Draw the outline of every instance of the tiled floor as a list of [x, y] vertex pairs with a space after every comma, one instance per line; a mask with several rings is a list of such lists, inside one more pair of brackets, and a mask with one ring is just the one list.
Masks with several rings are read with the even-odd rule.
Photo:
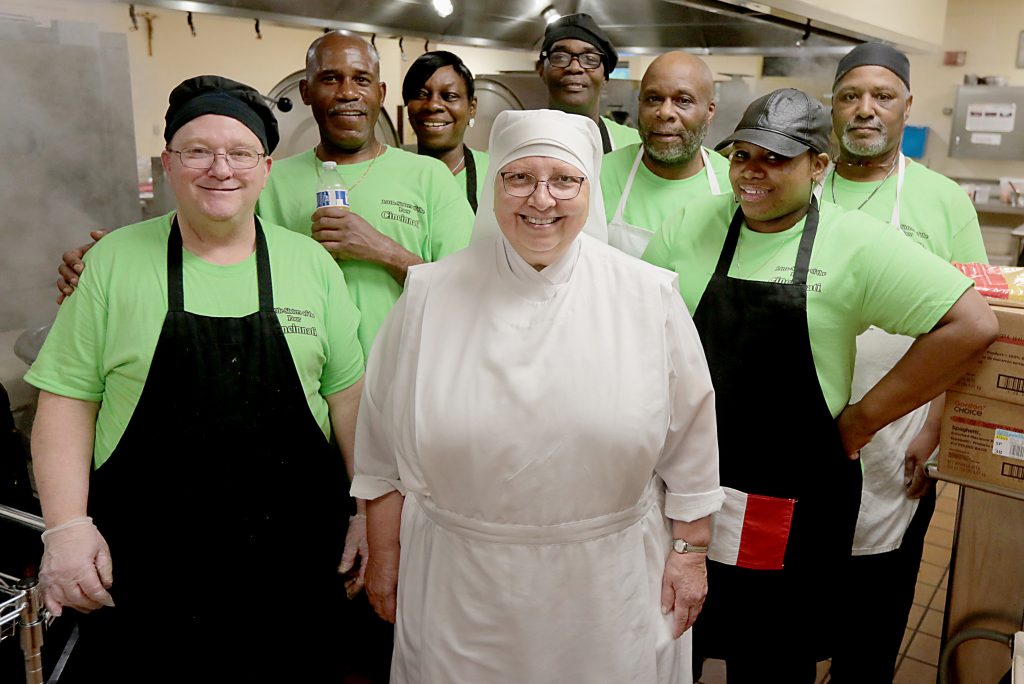
[[[922, 562], [918, 577], [917, 588], [898, 662], [894, 684], [932, 684], [936, 679], [940, 647], [940, 640], [952, 543], [955, 514], [959, 489], [957, 485], [944, 482], [937, 482], [938, 497], [935, 512], [926, 535]], [[725, 667], [720, 661], [707, 661], [701, 684], [725, 684]], [[819, 663], [818, 684], [828, 684], [828, 663]]]

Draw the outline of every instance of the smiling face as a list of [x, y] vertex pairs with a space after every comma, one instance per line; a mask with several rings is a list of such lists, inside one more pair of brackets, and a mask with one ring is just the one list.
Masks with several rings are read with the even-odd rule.
[[468, 120], [476, 114], [476, 98], [469, 99], [466, 83], [452, 66], [445, 66], [436, 70], [417, 92], [406, 104], [411, 125], [417, 137], [418, 146], [425, 152], [444, 152], [462, 145]]
[[638, 127], [645, 151], [656, 163], [672, 166], [687, 164], [696, 156], [706, 134], [714, 113], [712, 76], [706, 64], [698, 58], [684, 53], [675, 52], [661, 56], [650, 65], [641, 84]]
[[504, 190], [502, 173], [529, 174], [540, 181], [555, 180], [561, 177], [581, 177], [586, 175], [573, 165], [550, 157], [532, 156], [511, 162], [502, 168], [495, 177], [494, 208], [496, 220], [502, 232], [514, 249], [525, 261], [538, 270], [553, 263], [565, 253], [585, 225], [589, 212], [589, 180], [584, 180], [577, 196], [569, 200], [553, 199], [546, 183], [539, 182], [534, 192], [528, 197], [512, 197]]
[[315, 43], [307, 63], [306, 77], [300, 81], [300, 93], [303, 102], [310, 106], [320, 131], [322, 146], [330, 153], [349, 154], [371, 149], [374, 141], [373, 133], [386, 90], [385, 86], [379, 79], [379, 63], [369, 44], [357, 37], [334, 33], [325, 35]]
[[912, 103], [907, 87], [897, 75], [888, 69], [880, 66], [867, 65], [854, 68], [844, 75], [834, 88], [832, 108], [833, 129], [840, 142], [843, 156], [862, 159], [887, 156], [899, 145]]
[[807, 211], [812, 189], [812, 181], [820, 181], [828, 164], [828, 155], [815, 153], [810, 150], [796, 157], [791, 158], [778, 155], [760, 146], [745, 142], [736, 142], [729, 157], [730, 161], [729, 175], [734, 194], [738, 199], [748, 227], [759, 232], [776, 232], [788, 229], [797, 223]]
[[[234, 118], [212, 114], [198, 117], [181, 127], [174, 135], [161, 156], [163, 165], [176, 198], [178, 211], [192, 225], [205, 222], [233, 222], [251, 219], [260, 192], [265, 186], [271, 165], [270, 157], [262, 157], [253, 169], [234, 169], [229, 166], [223, 153], [242, 149], [262, 154], [264, 150], [259, 138], [246, 126]], [[184, 166], [179, 155], [168, 150], [204, 148], [218, 153], [209, 169], [195, 169]]]
[[[577, 59], [572, 59], [567, 67], [553, 67], [548, 59], [544, 59], [538, 66], [538, 71], [548, 88], [550, 108], [591, 117], [597, 117], [602, 87], [606, 77], [604, 63], [592, 70], [584, 69]], [[565, 39], [554, 42], [547, 53], [563, 52], [575, 55], [586, 53], [602, 54], [594, 45], [577, 39]]]

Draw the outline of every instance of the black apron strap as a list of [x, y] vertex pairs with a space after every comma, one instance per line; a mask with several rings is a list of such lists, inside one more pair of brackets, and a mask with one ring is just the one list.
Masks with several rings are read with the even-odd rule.
[[265, 236], [259, 218], [254, 216], [255, 221], [257, 272], [260, 311], [266, 313], [272, 313], [274, 309], [273, 290], [269, 254]]
[[476, 213], [478, 208], [477, 195], [477, 171], [475, 161], [472, 152], [465, 143], [463, 146], [465, 165], [467, 199], [474, 213]]
[[168, 237], [167, 252], [167, 261], [168, 311], [173, 312], [184, 312], [182, 261], [182, 241], [177, 216], [175, 215], [172, 221], [171, 229]]
[[[171, 229], [168, 237], [167, 258], [168, 294], [168, 310], [172, 312], [184, 312], [182, 242], [177, 216], [172, 219]], [[274, 312], [272, 281], [268, 250], [265, 236], [259, 218], [254, 216], [255, 220], [257, 273], [260, 312]]]
[[727, 233], [714, 274], [723, 277], [727, 276], [733, 259], [738, 242], [740, 231], [744, 222], [744, 216], [740, 207], [737, 207], [729, 226]]
[[806, 285], [810, 259], [819, 220], [819, 210], [816, 198], [812, 196], [806, 217], [802, 235], [798, 250], [793, 279], [794, 284]]
[[602, 143], [603, 153], [606, 154], [613, 151], [611, 140], [605, 122], [599, 116], [597, 123], [602, 139]]

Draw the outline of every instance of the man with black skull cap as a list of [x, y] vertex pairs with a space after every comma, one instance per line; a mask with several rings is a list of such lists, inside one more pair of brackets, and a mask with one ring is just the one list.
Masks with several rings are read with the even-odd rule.
[[76, 296], [65, 302], [26, 380], [42, 390], [32, 439], [35, 473], [47, 529], [40, 579], [47, 608], [58, 616], [66, 606], [90, 613], [80, 623], [81, 636], [67, 674], [76, 681], [327, 681], [339, 640], [332, 623], [321, 623], [292, 645], [276, 623], [300, 584], [302, 599], [328, 615], [343, 591], [337, 584], [350, 500], [343, 496], [346, 466], [351, 473], [354, 424], [362, 381], [363, 359], [357, 336], [359, 316], [347, 293], [344, 277], [326, 251], [307, 238], [254, 216], [255, 203], [268, 178], [278, 134], [274, 116], [257, 90], [222, 77], [204, 76], [184, 80], [169, 96], [162, 161], [177, 201], [171, 214], [115, 231], [92, 250]]
[[588, 14], [579, 13], [563, 17], [547, 25], [536, 69], [548, 88], [550, 108], [587, 117], [595, 121], [601, 134], [604, 153], [641, 141], [638, 133], [635, 129], [617, 123], [600, 115], [600, 100], [602, 88], [617, 64], [618, 54], [607, 35]]
[[[951, 180], [907, 158], [900, 150], [905, 123], [909, 118], [912, 102], [909, 59], [903, 53], [883, 43], [865, 43], [854, 48], [840, 60], [833, 85], [832, 125], [841, 146], [834, 170], [826, 178], [822, 198], [849, 209], [858, 209], [890, 224], [905, 236], [948, 262], [988, 262], [976, 212], [968, 196]], [[854, 544], [846, 609], [830, 671], [834, 684], [891, 682], [912, 603], [928, 525], [935, 507], [935, 492], [924, 472], [924, 464], [938, 445], [942, 398], [887, 425], [861, 451], [864, 483]], [[912, 338], [889, 334], [872, 326], [858, 338], [853, 390], [855, 400], [892, 368], [913, 342]], [[859, 609], [870, 602], [872, 611]]]
[[[678, 272], [680, 293], [691, 311], [709, 363], [716, 396], [721, 478], [727, 500], [713, 517], [708, 569], [708, 596], [694, 632], [694, 653], [726, 660], [729, 684], [773, 681], [800, 684], [815, 682], [815, 662], [831, 656], [835, 626], [847, 617], [839, 608], [860, 500], [861, 478], [856, 452], [883, 426], [935, 397], [957, 379], [997, 334], [996, 320], [967, 277], [876, 219], [829, 204], [817, 207], [816, 190], [827, 168], [831, 125], [824, 106], [798, 89], [780, 89], [752, 102], [732, 134], [717, 146], [731, 146], [729, 175], [733, 194], [698, 199], [664, 222], [645, 252], [643, 259]], [[869, 324], [918, 339], [902, 360], [857, 402], [849, 403], [856, 337]]]

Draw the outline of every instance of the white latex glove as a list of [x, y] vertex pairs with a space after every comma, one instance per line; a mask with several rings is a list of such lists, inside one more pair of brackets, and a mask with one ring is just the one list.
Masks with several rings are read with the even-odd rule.
[[[351, 577], [345, 581], [346, 595], [351, 599], [363, 589], [367, 564], [369, 556], [366, 527], [366, 515], [358, 514], [351, 517], [347, 532], [343, 554], [338, 570], [340, 574], [352, 573]], [[355, 566], [357, 555], [360, 559], [358, 567]]]
[[44, 550], [39, 577], [44, 604], [52, 615], [60, 616], [65, 605], [83, 612], [89, 612], [104, 606], [114, 606], [113, 600], [107, 590], [112, 584], [112, 563], [108, 545], [89, 517], [74, 519], [43, 533]]

